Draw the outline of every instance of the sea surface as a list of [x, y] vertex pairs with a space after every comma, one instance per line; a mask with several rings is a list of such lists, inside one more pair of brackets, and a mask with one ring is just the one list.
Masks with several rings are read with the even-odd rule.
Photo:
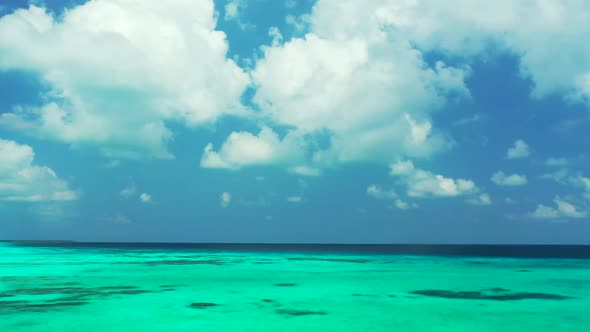
[[590, 331], [590, 246], [417, 246], [275, 245], [244, 245], [128, 244], [48, 242], [0, 242], [0, 331], [20, 332], [37, 331], [49, 332], [58, 331], [320, 331], [534, 331]]

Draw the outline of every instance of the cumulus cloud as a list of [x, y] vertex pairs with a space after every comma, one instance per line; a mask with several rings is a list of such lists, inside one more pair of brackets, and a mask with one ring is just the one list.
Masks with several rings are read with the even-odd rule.
[[562, 199], [557, 195], [554, 200], [555, 207], [548, 206], [541, 204], [538, 205], [535, 211], [529, 213], [529, 217], [536, 219], [568, 219], [583, 218], [588, 214], [585, 212], [579, 211], [574, 205]]
[[457, 120], [452, 123], [455, 126], [462, 126], [466, 125], [480, 122], [486, 119], [487, 119], [487, 115], [486, 115], [482, 113], [476, 113], [471, 116], [463, 118]]
[[143, 194], [140, 194], [139, 198], [142, 203], [148, 203], [152, 202], [152, 196], [150, 194], [146, 193], [141, 193]]
[[294, 166], [289, 168], [289, 172], [293, 173], [294, 174], [305, 176], [318, 176], [322, 174], [321, 170], [317, 168], [305, 165], [297, 165], [299, 166]]
[[490, 195], [486, 193], [480, 193], [482, 194], [467, 199], [466, 201], [468, 204], [475, 205], [484, 206], [491, 205], [492, 201]]
[[567, 178], [568, 178], [569, 174], [569, 173], [568, 169], [563, 168], [552, 172], [543, 174], [540, 178], [545, 179], [552, 180], [558, 183], [564, 183]]
[[303, 200], [301, 196], [289, 196], [291, 197], [287, 197], [287, 201], [291, 203], [299, 203], [303, 201]]
[[119, 194], [120, 194], [121, 197], [126, 198], [130, 198], [136, 195], [137, 190], [135, 185], [131, 184], [122, 189]]
[[525, 158], [531, 155], [530, 150], [530, 149], [527, 143], [520, 139], [516, 141], [515, 141], [514, 145], [507, 150], [506, 157], [508, 159], [516, 159]]
[[[325, 131], [330, 137], [330, 146], [317, 153], [313, 158], [318, 164], [364, 160], [390, 160], [399, 154], [415, 156], [426, 156], [449, 147], [452, 142], [433, 127], [429, 115], [451, 98], [469, 96], [463, 80], [469, 73], [468, 67], [452, 67], [440, 62], [430, 66], [423, 60], [421, 53], [412, 46], [404, 36], [395, 32], [391, 25], [377, 19], [381, 8], [376, 3], [319, 1], [308, 19], [311, 31], [302, 37], [298, 37], [263, 48], [263, 53], [251, 75], [257, 88], [253, 100], [267, 117], [280, 124], [294, 127], [307, 132]], [[342, 20], [348, 22], [346, 28], [342, 28]]]
[[[587, 55], [590, 51], [590, 45], [578, 42], [590, 33], [588, 18], [590, 3], [583, 1], [522, 1], [500, 0], [484, 4], [478, 1], [460, 0], [448, 2], [380, 0], [372, 1], [351, 1], [352, 5], [341, 5], [343, 9], [335, 11], [334, 15], [348, 23], [357, 12], [363, 13], [361, 6], [367, 3], [366, 7], [376, 6], [380, 8], [376, 15], [356, 19], [356, 25], [350, 24], [350, 29], [355, 29], [359, 25], [367, 25], [367, 21], [379, 19], [389, 24], [401, 34], [407, 35], [420, 49], [437, 50], [467, 58], [483, 54], [488, 56], [494, 52], [504, 52], [518, 55], [521, 75], [531, 80], [533, 84], [532, 96], [537, 98], [553, 94], [561, 94], [566, 100], [587, 102], [590, 95], [590, 62]], [[340, 1], [332, 0], [320, 1], [317, 6], [323, 5], [335, 7]], [[559, 45], [559, 47], [547, 48], [547, 45]]]
[[491, 180], [494, 183], [499, 186], [522, 186], [528, 184], [527, 177], [524, 175], [516, 174], [512, 174], [508, 175], [501, 171], [498, 171], [492, 175]]
[[244, 10], [247, 6], [247, 0], [229, 0], [224, 7], [225, 14], [224, 15], [224, 20], [229, 21], [233, 21], [237, 23], [240, 29], [244, 30], [254, 28], [254, 24], [246, 23], [243, 20], [242, 14]]
[[70, 189], [69, 184], [64, 180], [58, 177], [54, 170], [46, 166], [34, 165], [34, 151], [30, 146], [19, 144], [13, 141], [0, 139], [0, 201], [14, 201], [31, 202], [54, 201], [70, 201], [78, 199], [78, 195], [75, 190]]
[[249, 82], [248, 75], [227, 56], [228, 44], [224, 33], [215, 30], [216, 22], [213, 1], [176, 0], [169, 3], [157, 0], [92, 0], [68, 10], [59, 19], [42, 7], [33, 5], [0, 18], [0, 70], [19, 70], [37, 74], [51, 90], [44, 97], [47, 103], [41, 106], [24, 105], [13, 112], [2, 116], [0, 122], [16, 128], [26, 125], [29, 133], [78, 146], [97, 147], [104, 155], [119, 158], [171, 158], [166, 145], [173, 135], [165, 122], [174, 121], [191, 126], [211, 122], [225, 114], [240, 114], [245, 111], [239, 100]]
[[582, 176], [583, 175], [577, 175], [579, 176], [569, 178], [569, 182], [574, 186], [582, 188], [584, 190], [584, 194], [583, 194], [586, 199], [590, 200], [590, 178]]
[[449, 197], [473, 194], [479, 191], [479, 190], [473, 181], [465, 179], [455, 179], [449, 178], [424, 170], [415, 167], [412, 161], [398, 161], [390, 165], [390, 174], [397, 177], [400, 183], [403, 183], [407, 188], [407, 195], [411, 197]]
[[224, 208], [228, 207], [230, 205], [232, 198], [231, 194], [228, 192], [222, 192], [220, 195], [220, 206]]
[[568, 159], [564, 158], [547, 158], [544, 164], [547, 166], [552, 167], [558, 167], [567, 166], [569, 163]]
[[508, 205], [512, 205], [517, 203], [518, 202], [510, 197], [506, 197], [504, 200], [504, 203]]
[[[217, 168], [237, 170], [244, 166], [287, 163], [302, 160], [305, 152], [305, 142], [303, 137], [294, 132], [290, 132], [281, 139], [278, 134], [268, 127], [263, 127], [257, 136], [247, 132], [232, 132], [218, 151], [215, 151], [211, 142], [206, 146], [201, 161], [201, 167], [208, 168]], [[298, 170], [304, 173], [308, 171], [311, 173], [310, 169], [299, 168]]]
[[239, 0], [231, 0], [226, 3], [225, 8], [224, 6], [225, 12], [224, 19], [227, 20], [233, 20], [238, 18], [239, 14], [239, 9], [240, 3], [243, 1]]
[[385, 190], [380, 187], [376, 185], [370, 185], [366, 191], [368, 195], [374, 198], [381, 200], [386, 200], [392, 202], [393, 206], [399, 209], [404, 210], [417, 207], [417, 204], [413, 203], [409, 203], [400, 198], [398, 194], [393, 190]]
[[[577, 42], [590, 32], [585, 13], [589, 12], [590, 5], [583, 2], [549, 2], [543, 1], [521, 2], [502, 0], [483, 6], [477, 1], [460, 0], [447, 2], [380, 0], [357, 1], [319, 0], [305, 18], [307, 33], [263, 48], [263, 53], [251, 75], [257, 88], [253, 100], [267, 116], [276, 122], [309, 131], [324, 130], [331, 135], [330, 149], [318, 154], [318, 159], [340, 162], [359, 160], [390, 159], [397, 156], [426, 156], [449, 147], [452, 143], [437, 131], [430, 118], [432, 112], [450, 100], [469, 97], [469, 92], [463, 83], [470, 72], [469, 65], [476, 57], [508, 53], [519, 57], [521, 75], [533, 82], [532, 97], [539, 97], [559, 93], [569, 101], [586, 100], [590, 93], [590, 64], [587, 60], [590, 46]], [[422, 54], [433, 51], [455, 56], [457, 60], [452, 67], [437, 61], [426, 63]], [[507, 155], [508, 158], [523, 158], [530, 155], [530, 148], [520, 139]], [[547, 43], [559, 44], [559, 48], [547, 49]], [[521, 13], [527, 13], [525, 20]]]

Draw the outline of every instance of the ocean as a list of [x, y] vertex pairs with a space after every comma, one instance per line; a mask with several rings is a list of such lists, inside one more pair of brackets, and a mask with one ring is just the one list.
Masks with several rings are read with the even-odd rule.
[[590, 246], [488, 246], [416, 245], [313, 245], [87, 243], [67, 242], [0, 242], [0, 331], [21, 332], [85, 331], [346, 331], [590, 331]]

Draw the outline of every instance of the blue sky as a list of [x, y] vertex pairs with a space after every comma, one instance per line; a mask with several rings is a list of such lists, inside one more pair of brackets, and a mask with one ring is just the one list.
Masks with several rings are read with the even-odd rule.
[[236, 0], [224, 1], [51, 0], [39, 1], [9, 0], [0, 5], [0, 239], [59, 239], [97, 241], [396, 243], [590, 243], [590, 46], [583, 42], [590, 31], [590, 4], [573, 1], [494, 2], [494, 6], [459, 0], [442, 3], [391, 0], [307, 1]]

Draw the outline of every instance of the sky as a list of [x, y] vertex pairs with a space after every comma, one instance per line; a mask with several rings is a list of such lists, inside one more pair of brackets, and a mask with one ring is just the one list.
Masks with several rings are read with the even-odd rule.
[[3, 0], [0, 4], [0, 239], [76, 240], [81, 241], [323, 243], [590, 244], [590, 43], [590, 3], [585, 1], [499, 0], [495, 2], [398, 0], [173, 0]]

